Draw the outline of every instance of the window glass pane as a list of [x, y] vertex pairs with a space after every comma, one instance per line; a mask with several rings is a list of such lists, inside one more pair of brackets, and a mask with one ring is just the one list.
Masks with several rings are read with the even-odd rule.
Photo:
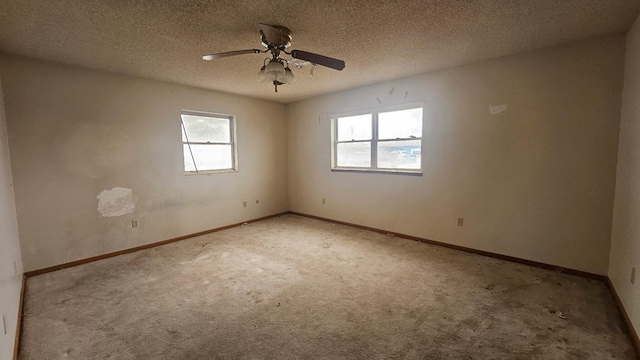
[[[223, 142], [230, 143], [230, 122], [228, 118], [220, 118], [204, 116], [188, 115], [182, 114], [182, 119], [189, 142]], [[187, 141], [183, 130], [182, 134], [183, 142]]]
[[337, 129], [338, 134], [337, 139], [338, 141], [361, 140], [367, 140], [372, 139], [372, 114], [366, 114], [364, 115], [359, 115], [355, 116], [343, 117], [337, 119]]
[[371, 167], [371, 142], [359, 142], [357, 143], [341, 143], [337, 144], [337, 166], [342, 167]]
[[[185, 171], [196, 171], [196, 166], [198, 171], [217, 170], [232, 169], [232, 149], [231, 145], [192, 145], [183, 144], [184, 162], [184, 167]], [[195, 167], [194, 164], [194, 158], [195, 160]], [[191, 156], [193, 153], [193, 159]], [[191, 148], [192, 154], [190, 151]]]
[[397, 111], [385, 112], [379, 114], [378, 129], [379, 139], [412, 138], [410, 137], [422, 138], [422, 108], [417, 108], [415, 109], [410, 109]]
[[421, 140], [407, 140], [405, 141], [388, 141], [378, 142], [377, 147], [377, 159], [379, 168], [398, 169], [421, 169]]

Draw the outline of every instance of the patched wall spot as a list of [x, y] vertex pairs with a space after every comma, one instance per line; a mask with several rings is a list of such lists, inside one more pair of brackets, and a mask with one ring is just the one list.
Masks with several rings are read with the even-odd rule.
[[102, 217], [109, 217], [120, 216], [131, 213], [135, 210], [135, 203], [132, 190], [127, 188], [116, 187], [109, 190], [104, 190], [97, 196], [98, 202], [98, 210]]

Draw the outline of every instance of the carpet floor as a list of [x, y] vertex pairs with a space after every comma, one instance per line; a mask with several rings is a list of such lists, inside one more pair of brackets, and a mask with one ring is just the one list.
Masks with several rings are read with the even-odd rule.
[[637, 359], [611, 295], [604, 283], [556, 272], [293, 215], [286, 215], [170, 244], [28, 278], [19, 359], [580, 359]]

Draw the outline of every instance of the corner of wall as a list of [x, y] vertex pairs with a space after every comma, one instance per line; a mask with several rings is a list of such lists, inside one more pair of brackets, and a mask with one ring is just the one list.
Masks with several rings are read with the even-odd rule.
[[0, 206], [0, 311], [5, 332], [0, 334], [0, 358], [5, 359], [13, 358], [17, 352], [17, 338], [19, 332], [21, 301], [23, 286], [23, 269], [18, 234], [16, 209], [13, 188], [13, 181], [9, 151], [7, 128], [4, 107], [2, 87], [2, 83], [0, 78]]
[[638, 161], [640, 157], [640, 100], [640, 16], [627, 34], [624, 73], [624, 85], [622, 95], [622, 104], [616, 177], [615, 198], [614, 202], [609, 265], [608, 274], [614, 294], [622, 307], [623, 315], [626, 319], [637, 347], [640, 352], [640, 342], [637, 335], [640, 331], [640, 279], [634, 279], [633, 273], [640, 269], [640, 168]]

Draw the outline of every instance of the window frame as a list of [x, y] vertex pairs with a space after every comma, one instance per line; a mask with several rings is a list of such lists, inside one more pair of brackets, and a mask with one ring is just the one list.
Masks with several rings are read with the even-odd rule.
[[[235, 115], [182, 109], [180, 112], [180, 117], [181, 139], [183, 134], [186, 141], [182, 141], [182, 167], [184, 175], [208, 175], [222, 173], [230, 173], [238, 171], [237, 142], [236, 119]], [[183, 115], [192, 116], [196, 116], [208, 118], [227, 119], [229, 123], [229, 142], [201, 142], [189, 141], [188, 135], [184, 123]], [[204, 170], [198, 170], [191, 149], [191, 145], [231, 145], [231, 168]], [[184, 168], [184, 145], [188, 145], [191, 157], [194, 162], [195, 171], [189, 171]]]
[[[419, 169], [399, 168], [388, 168], [378, 167], [378, 142], [419, 140], [422, 153], [424, 133], [425, 115], [423, 102], [417, 102], [392, 106], [380, 107], [371, 109], [332, 114], [330, 115], [331, 131], [331, 171], [344, 172], [374, 173], [387, 174], [397, 174], [422, 176], [423, 170], [423, 161], [421, 156]], [[410, 138], [379, 139], [378, 127], [379, 117], [380, 113], [415, 109], [422, 108], [422, 133], [420, 137]], [[367, 167], [346, 167], [337, 165], [337, 148], [339, 143], [361, 143], [364, 142], [371, 142], [371, 166]], [[338, 124], [339, 118], [362, 115], [367, 115], [371, 114], [371, 124], [372, 128], [371, 139], [342, 141], [338, 141]]]

